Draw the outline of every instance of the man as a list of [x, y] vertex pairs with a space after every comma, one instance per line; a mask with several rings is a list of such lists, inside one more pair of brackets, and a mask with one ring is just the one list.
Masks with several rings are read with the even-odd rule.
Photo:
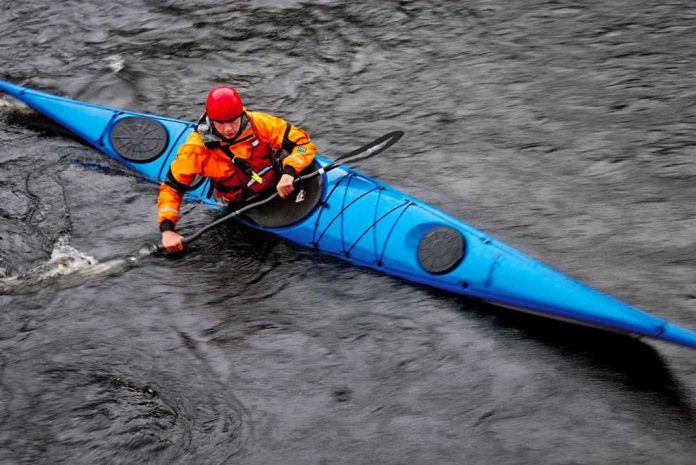
[[[243, 105], [238, 92], [231, 86], [220, 86], [211, 90], [207, 97], [206, 112], [200, 119], [196, 129], [179, 148], [176, 159], [172, 163], [166, 179], [161, 185], [158, 202], [159, 208], [158, 222], [162, 233], [162, 244], [170, 253], [184, 250], [183, 237], [174, 231], [179, 215], [182, 197], [197, 175], [210, 178], [217, 197], [230, 202], [239, 202], [252, 195], [274, 188], [283, 199], [294, 190], [293, 181], [314, 159], [316, 149], [306, 132], [279, 118], [264, 113], [248, 111]], [[287, 152], [285, 157], [278, 156], [281, 151]]]

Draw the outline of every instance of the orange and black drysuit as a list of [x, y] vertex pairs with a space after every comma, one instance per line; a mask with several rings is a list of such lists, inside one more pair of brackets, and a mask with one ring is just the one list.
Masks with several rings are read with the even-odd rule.
[[[243, 117], [248, 121], [247, 127], [229, 144], [205, 144], [200, 132], [193, 132], [178, 150], [177, 156], [171, 165], [165, 181], [161, 184], [158, 202], [159, 208], [158, 221], [161, 231], [173, 230], [178, 220], [182, 197], [197, 175], [210, 178], [217, 196], [231, 202], [240, 201], [252, 194], [274, 187], [282, 173], [296, 176], [312, 163], [317, 150], [306, 132], [277, 117], [260, 112], [253, 112], [245, 110]], [[282, 150], [288, 154], [279, 159], [278, 155]]]

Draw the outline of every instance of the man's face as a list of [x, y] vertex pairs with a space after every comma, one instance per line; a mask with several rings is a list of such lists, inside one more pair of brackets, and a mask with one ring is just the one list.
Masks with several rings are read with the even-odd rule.
[[224, 137], [228, 139], [232, 138], [236, 135], [239, 130], [241, 123], [241, 116], [231, 121], [223, 122], [213, 121], [214, 126], [217, 131]]

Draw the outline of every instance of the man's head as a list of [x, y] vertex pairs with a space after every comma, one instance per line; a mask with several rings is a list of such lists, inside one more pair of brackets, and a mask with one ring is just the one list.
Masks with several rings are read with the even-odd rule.
[[237, 137], [242, 125], [242, 118], [244, 110], [241, 98], [236, 90], [230, 86], [219, 86], [212, 89], [208, 95], [206, 105], [206, 111], [208, 118], [212, 121], [216, 131], [226, 139], [231, 140]]

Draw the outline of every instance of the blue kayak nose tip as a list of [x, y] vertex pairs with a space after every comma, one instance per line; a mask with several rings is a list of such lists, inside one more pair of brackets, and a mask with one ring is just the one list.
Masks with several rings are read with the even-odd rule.
[[666, 323], [664, 327], [664, 332], [658, 338], [676, 344], [690, 347], [696, 349], [696, 333], [693, 332], [670, 323]]
[[17, 97], [22, 94], [26, 89], [23, 87], [12, 84], [6, 81], [0, 80], [0, 90], [12, 96]]

